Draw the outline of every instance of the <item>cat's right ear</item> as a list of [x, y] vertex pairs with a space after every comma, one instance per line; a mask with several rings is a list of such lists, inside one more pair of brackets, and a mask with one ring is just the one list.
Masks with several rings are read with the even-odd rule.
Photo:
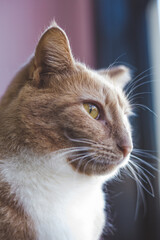
[[110, 67], [112, 68], [98, 70], [98, 73], [103, 76], [108, 78], [109, 76], [109, 78], [113, 83], [122, 88], [124, 88], [126, 85], [131, 79], [131, 72], [129, 68], [123, 65], [118, 65], [120, 66]]
[[35, 52], [34, 61], [34, 68], [32, 74], [32, 78], [35, 84], [39, 84], [40, 78], [41, 80], [41, 75], [45, 75], [63, 73], [61, 72], [69, 71], [73, 68], [74, 64], [74, 60], [71, 51], [69, 41], [66, 34], [65, 33], [55, 22], [54, 25], [47, 30], [42, 36], [38, 44]]

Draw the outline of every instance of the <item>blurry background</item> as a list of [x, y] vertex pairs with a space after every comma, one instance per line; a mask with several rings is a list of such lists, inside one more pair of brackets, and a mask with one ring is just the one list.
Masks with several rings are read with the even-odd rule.
[[[137, 175], [141, 183], [145, 189], [142, 197], [134, 180], [134, 176], [128, 173], [122, 173], [118, 180], [111, 181], [104, 187], [104, 191], [108, 192], [106, 197], [109, 205], [109, 214], [112, 222], [115, 228], [108, 232], [106, 227], [102, 239], [107, 240], [160, 240], [160, 215], [159, 182], [160, 180], [158, 171], [159, 167], [158, 161], [151, 154], [159, 157], [160, 143], [160, 63], [160, 2], [155, 0], [60, 0], [29, 0], [25, 1], [17, 0], [12, 1], [0, 0], [0, 97], [3, 94], [7, 86], [18, 69], [28, 58], [33, 52], [39, 37], [43, 31], [53, 19], [64, 29], [69, 37], [74, 56], [91, 67], [98, 68], [106, 68], [111, 65], [125, 64], [131, 69], [133, 76], [133, 84], [126, 91], [134, 90], [131, 95], [134, 99], [135, 112], [138, 114], [131, 119], [133, 126], [133, 135], [135, 148], [144, 150], [143, 156], [137, 150], [137, 155], [135, 154], [134, 160], [140, 165], [146, 176], [140, 172]], [[153, 112], [154, 110], [157, 114], [157, 118]], [[153, 193], [151, 185], [154, 189], [154, 198]], [[137, 160], [140, 156], [143, 160]], [[148, 154], [145, 150], [150, 150]], [[152, 167], [148, 166], [152, 163]]]

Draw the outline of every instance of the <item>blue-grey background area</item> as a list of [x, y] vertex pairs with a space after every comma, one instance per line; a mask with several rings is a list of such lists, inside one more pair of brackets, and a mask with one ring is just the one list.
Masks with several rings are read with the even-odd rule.
[[[149, 43], [147, 28], [146, 10], [150, 1], [148, 0], [99, 0], [95, 1], [95, 13], [97, 57], [97, 68], [105, 68], [111, 64], [115, 65], [124, 64], [130, 68], [136, 88], [133, 94], [137, 96], [133, 102], [137, 104], [142, 104], [154, 110], [154, 106], [152, 92], [152, 69], [149, 56]], [[155, 197], [152, 197], [147, 191], [143, 190], [143, 196], [139, 197], [137, 188], [134, 180], [126, 174], [122, 174], [120, 181], [116, 180], [107, 184], [107, 189], [108, 193], [106, 205], [110, 204], [110, 214], [115, 229], [113, 229], [113, 234], [104, 233], [102, 239], [107, 240], [160, 240], [160, 231], [159, 227], [160, 221], [160, 215], [158, 189], [158, 172], [150, 168], [146, 168], [155, 176], [155, 179], [149, 175], [150, 180], [155, 192]], [[138, 116], [130, 118], [133, 125], [133, 135], [134, 145], [136, 148], [150, 150], [156, 153], [155, 126], [155, 119], [153, 113], [142, 109], [138, 110], [135, 110]], [[141, 158], [149, 163], [153, 163], [151, 157]], [[141, 180], [145, 187], [151, 192], [151, 188]], [[158, 169], [158, 162], [154, 161], [154, 167]], [[140, 162], [141, 167], [147, 167]], [[126, 89], [127, 92], [132, 89]], [[141, 95], [142, 92], [147, 93]]]

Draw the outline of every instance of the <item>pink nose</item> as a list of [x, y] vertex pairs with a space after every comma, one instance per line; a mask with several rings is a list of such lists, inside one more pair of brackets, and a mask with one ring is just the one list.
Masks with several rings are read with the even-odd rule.
[[118, 145], [119, 149], [122, 151], [124, 159], [132, 150], [132, 147], [130, 146], [125, 146], [121, 145], [123, 146]]

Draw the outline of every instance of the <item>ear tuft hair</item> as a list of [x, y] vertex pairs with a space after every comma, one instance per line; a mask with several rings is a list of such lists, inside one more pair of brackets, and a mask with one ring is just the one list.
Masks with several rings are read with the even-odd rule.
[[60, 28], [57, 23], [55, 19], [53, 19], [50, 23], [49, 27], [48, 28], [48, 29], [54, 27]]

